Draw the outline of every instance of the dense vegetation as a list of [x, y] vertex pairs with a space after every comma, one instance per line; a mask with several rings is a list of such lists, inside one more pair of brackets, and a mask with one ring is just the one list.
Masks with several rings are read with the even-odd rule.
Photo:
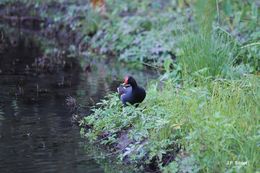
[[[141, 169], [168, 172], [251, 172], [260, 171], [259, 131], [260, 97], [260, 81], [259, 77], [260, 63], [260, 41], [259, 3], [252, 0], [224, 0], [195, 1], [189, 0], [184, 1], [176, 0], [156, 1], [142, 0], [106, 0], [106, 14], [101, 14], [88, 3], [81, 1], [64, 0], [55, 3], [67, 4], [65, 10], [52, 13], [46, 9], [41, 12], [40, 16], [49, 18], [57, 23], [61, 23], [72, 31], [79, 32], [83, 35], [80, 44], [71, 47], [83, 52], [91, 50], [100, 54], [113, 55], [122, 61], [139, 66], [145, 65], [162, 71], [160, 78], [148, 84], [146, 100], [137, 108], [130, 106], [123, 108], [116, 94], [110, 94], [95, 107], [92, 114], [85, 117], [80, 121], [81, 133], [93, 142], [99, 141], [118, 154], [118, 159], [126, 163], [131, 163]], [[39, 2], [24, 0], [28, 5], [43, 6], [54, 3], [53, 1]], [[11, 3], [3, 0], [0, 4]], [[123, 137], [128, 139], [122, 142]]]
[[[91, 47], [98, 48], [104, 53], [111, 51], [119, 55], [119, 60], [140, 62], [150, 66], [163, 67], [165, 72], [158, 80], [148, 84], [148, 95], [145, 102], [138, 108], [130, 107], [122, 107], [117, 95], [111, 94], [93, 109], [93, 114], [84, 118], [81, 122], [83, 135], [94, 141], [99, 139], [102, 143], [119, 150], [119, 159], [136, 164], [146, 170], [151, 169], [167, 172], [234, 172], [253, 172], [259, 169], [259, 117], [260, 109], [259, 104], [260, 96], [259, 79], [258, 75], [260, 58], [259, 45], [259, 31], [258, 7], [256, 2], [232, 1], [210, 1], [206, 2], [198, 0], [196, 3], [176, 1], [160, 2], [153, 2], [143, 1], [139, 3], [133, 1], [127, 2], [107, 1], [119, 5], [117, 13], [112, 13], [110, 23], [99, 23], [100, 30], [90, 39]], [[118, 146], [126, 132], [128, 136], [128, 145], [123, 149]], [[128, 12], [122, 12], [119, 7], [124, 8]]]
[[[253, 172], [259, 164], [259, 146], [257, 146], [259, 141], [259, 117], [260, 79], [252, 76], [248, 76], [238, 80], [234, 80], [230, 81], [222, 79], [217, 79], [210, 82], [196, 82], [196, 88], [193, 82], [184, 82], [180, 88], [171, 81], [167, 81], [164, 87], [157, 91], [158, 84], [151, 84], [148, 90], [148, 96], [144, 104], [138, 108], [128, 107], [122, 108], [119, 100], [116, 95], [112, 95], [107, 99], [101, 102], [101, 107], [94, 110], [93, 114], [84, 118], [82, 124], [92, 125], [91, 129], [82, 129], [86, 136], [94, 141], [98, 139], [103, 135], [102, 143], [111, 145], [118, 142], [121, 136], [120, 131], [127, 130], [131, 142], [127, 148], [121, 152], [120, 158], [129, 157], [132, 162], [140, 163], [144, 157], [151, 161], [155, 156], [159, 165], [162, 166], [164, 160], [168, 153], [175, 154], [178, 150], [179, 154], [173, 156], [173, 162], [167, 166], [162, 168], [165, 172], [173, 170], [185, 171], [187, 169], [193, 172], [199, 171], [208, 172], [240, 171], [245, 172]], [[235, 164], [236, 161], [245, 163], [247, 164], [243, 166]], [[179, 151], [181, 145], [184, 149]]]

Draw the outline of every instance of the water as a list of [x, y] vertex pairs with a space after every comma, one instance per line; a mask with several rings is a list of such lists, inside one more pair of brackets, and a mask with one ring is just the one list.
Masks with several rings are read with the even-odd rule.
[[77, 98], [78, 103], [84, 107], [87, 115], [91, 106], [102, 98], [109, 92], [114, 92], [122, 77], [126, 74], [133, 74], [143, 85], [154, 75], [149, 72], [128, 69], [124, 65], [104, 60], [90, 60], [85, 57], [84, 61], [91, 64], [91, 71], [82, 71], [77, 63], [74, 67], [68, 70], [63, 70], [59, 69], [45, 72], [36, 72], [31, 66], [35, 61], [35, 57], [40, 57], [45, 48], [41, 48], [41, 43], [35, 41], [36, 37], [28, 38], [27, 34], [19, 33], [18, 35], [12, 34], [5, 36], [9, 40], [7, 45], [0, 44], [0, 112], [0, 172], [5, 173], [24, 172], [28, 173], [33, 172], [84, 172], [99, 173], [104, 172], [102, 163], [98, 164], [94, 158], [84, 151], [84, 143], [86, 139], [82, 139], [79, 134], [79, 128], [71, 123], [71, 114], [65, 103], [66, 96], [73, 96]]

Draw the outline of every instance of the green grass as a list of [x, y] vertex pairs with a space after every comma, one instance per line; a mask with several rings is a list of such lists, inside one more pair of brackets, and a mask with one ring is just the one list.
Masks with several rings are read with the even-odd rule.
[[[199, 84], [195, 87], [190, 82], [185, 82], [181, 88], [177, 88], [171, 81], [167, 81], [162, 91], [157, 90], [157, 84], [151, 85], [147, 92], [148, 96], [145, 102], [138, 108], [128, 107], [122, 108], [117, 96], [113, 95], [107, 100], [102, 102], [100, 109], [95, 109], [92, 115], [85, 117], [83, 124], [93, 125], [92, 129], [85, 134], [94, 140], [104, 132], [110, 134], [111, 138], [102, 142], [111, 144], [116, 143], [118, 139], [116, 134], [123, 129], [130, 129], [129, 135], [135, 142], [132, 147], [137, 146], [144, 140], [148, 141], [139, 152], [133, 153], [131, 156], [133, 162], [137, 162], [148, 153], [150, 159], [154, 157], [162, 158], [162, 156], [168, 150], [174, 150], [171, 144], [181, 144], [189, 155], [195, 158], [194, 164], [203, 172], [221, 172], [228, 171], [253, 172], [258, 169], [260, 153], [259, 152], [259, 121], [260, 107], [259, 103], [260, 99], [260, 81], [259, 77], [253, 76], [247, 76], [240, 80], [233, 80], [217, 79], [206, 84]], [[244, 166], [232, 164], [236, 162], [246, 162]], [[168, 168], [160, 168], [165, 171]], [[184, 159], [180, 157], [179, 160]]]
[[236, 47], [235, 43], [226, 38], [226, 36], [222, 34], [213, 34], [209, 36], [201, 32], [193, 33], [195, 32], [190, 32], [183, 35], [181, 42], [179, 43], [182, 50], [182, 54], [178, 58], [179, 63], [183, 66], [184, 72], [188, 74], [193, 73], [202, 69], [206, 69], [205, 70], [204, 76], [219, 76], [223, 75], [225, 68], [233, 65], [235, 55], [236, 51]]
[[[231, 169], [235, 169], [234, 165], [227, 166], [227, 162], [232, 161], [244, 161], [249, 164], [241, 169], [252, 173], [259, 163], [259, 145], [257, 148], [257, 142], [259, 142], [259, 114], [260, 108], [259, 103], [260, 97], [259, 78], [246, 78], [238, 81], [217, 80], [210, 83], [206, 86], [193, 87], [189, 86], [178, 91], [172, 87], [156, 94], [155, 98], [161, 98], [158, 104], [166, 110], [169, 114], [165, 119], [169, 121], [169, 125], [179, 125], [184, 135], [182, 141], [185, 145], [188, 152], [194, 155], [199, 165], [201, 170], [213, 172], [223, 172]], [[175, 132], [170, 127], [167, 127], [166, 134], [171, 134]], [[170, 136], [166, 136], [168, 139]]]

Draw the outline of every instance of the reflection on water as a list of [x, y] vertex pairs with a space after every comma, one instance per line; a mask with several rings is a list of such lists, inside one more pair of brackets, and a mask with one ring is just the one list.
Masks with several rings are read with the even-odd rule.
[[31, 39], [27, 40], [33, 47], [23, 46], [26, 44], [21, 36], [19, 42], [14, 46], [5, 47], [0, 54], [0, 153], [0, 172], [99, 172], [104, 172], [102, 162], [99, 164], [85, 152], [82, 145], [83, 141], [80, 137], [78, 127], [71, 124], [71, 115], [65, 105], [65, 98], [68, 96], [75, 96], [80, 104], [88, 108], [105, 96], [108, 92], [115, 91], [116, 87], [120, 82], [119, 80], [126, 74], [133, 74], [144, 85], [153, 74], [128, 69], [120, 64], [116, 64], [112, 62], [93, 60], [89, 61], [87, 56], [81, 59], [91, 64], [91, 72], [84, 72], [80, 70], [80, 66], [74, 66], [69, 70], [60, 69], [52, 73], [35, 73], [32, 69], [29, 73], [25, 73], [28, 68], [33, 69], [31, 66], [35, 62], [35, 58], [42, 55], [40, 44]]

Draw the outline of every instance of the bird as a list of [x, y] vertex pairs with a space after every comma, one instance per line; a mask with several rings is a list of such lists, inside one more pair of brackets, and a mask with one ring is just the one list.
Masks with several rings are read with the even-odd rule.
[[124, 106], [126, 106], [128, 102], [129, 104], [138, 106], [140, 102], [141, 103], [144, 100], [146, 96], [146, 92], [144, 88], [138, 85], [135, 79], [131, 76], [126, 76], [124, 79], [124, 83], [120, 85], [117, 89], [118, 92], [120, 96], [120, 100], [121, 100]]

